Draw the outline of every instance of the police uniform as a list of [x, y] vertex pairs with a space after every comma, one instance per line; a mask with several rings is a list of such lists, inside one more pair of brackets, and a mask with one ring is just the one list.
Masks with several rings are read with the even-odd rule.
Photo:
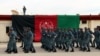
[[85, 29], [84, 35], [82, 43], [82, 47], [83, 51], [88, 50], [86, 51], [90, 51], [90, 47], [89, 43], [92, 36], [91, 35], [91, 34], [88, 29]]
[[94, 34], [95, 38], [93, 42], [93, 45], [94, 47], [96, 42], [96, 49], [99, 49], [100, 47], [99, 48], [100, 44], [100, 31], [97, 29], [95, 29]]
[[33, 44], [33, 35], [32, 31], [28, 28], [28, 29], [25, 39], [26, 37], [25, 41], [24, 45], [25, 43], [25, 48], [24, 52], [27, 53], [30, 51], [35, 52], [36, 52], [34, 47]]
[[10, 32], [8, 33], [9, 37], [9, 39], [6, 52], [11, 53], [12, 52], [17, 53], [17, 49], [16, 42], [17, 35], [15, 31], [14, 32], [13, 28], [10, 28]]
[[71, 52], [74, 52], [74, 48], [72, 42], [74, 38], [74, 36], [71, 31], [72, 30], [68, 30], [67, 34], [66, 35], [66, 50], [64, 51], [68, 52], [69, 51], [69, 47], [71, 47]]

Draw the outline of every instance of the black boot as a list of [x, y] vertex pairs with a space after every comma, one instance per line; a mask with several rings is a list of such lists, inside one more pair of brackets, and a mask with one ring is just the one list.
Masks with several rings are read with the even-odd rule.
[[56, 49], [53, 49], [53, 52], [57, 52]]
[[7, 53], [10, 54], [11, 54], [12, 51], [10, 50], [9, 49]]
[[17, 49], [16, 49], [12, 51], [15, 53], [18, 53]]
[[96, 48], [97, 49], [99, 49], [98, 45]]
[[68, 52], [69, 50], [70, 49], [66, 49], [65, 52]]
[[49, 52], [50, 52], [53, 50], [51, 49], [46, 50]]
[[30, 51], [33, 53], [35, 53], [36, 52], [34, 48], [33, 47]]
[[65, 46], [63, 46], [63, 51], [65, 48]]
[[78, 48], [79, 46], [78, 45], [74, 48]]
[[74, 52], [74, 51], [73, 47], [72, 50], [69, 52]]
[[56, 48], [58, 48], [58, 45], [56, 45]]
[[29, 51], [28, 50], [24, 50], [24, 53], [29, 53]]
[[86, 48], [82, 48], [82, 51], [86, 51]]
[[9, 49], [8, 49], [4, 52], [8, 52]]
[[63, 47], [60, 46], [57, 48], [61, 49]]
[[90, 49], [88, 49], [87, 52], [90, 52]]
[[80, 47], [80, 51], [82, 51], [84, 49]]

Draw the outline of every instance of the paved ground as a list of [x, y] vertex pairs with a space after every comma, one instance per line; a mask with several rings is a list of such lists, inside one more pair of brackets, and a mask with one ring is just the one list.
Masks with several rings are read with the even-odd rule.
[[66, 52], [62, 50], [58, 50], [58, 48], [56, 53], [50, 52], [45, 51], [45, 50], [40, 48], [41, 44], [39, 43], [34, 43], [35, 49], [36, 49], [36, 53], [31, 53], [25, 54], [19, 46], [20, 46], [20, 43], [17, 43], [18, 50], [18, 54], [13, 54], [15, 53], [9, 54], [8, 54], [4, 52], [6, 49], [7, 43], [0, 43], [0, 56], [100, 56], [100, 50], [96, 50], [95, 48], [91, 48], [91, 52], [83, 52], [78, 50], [80, 49], [76, 48], [75, 47], [75, 52]]

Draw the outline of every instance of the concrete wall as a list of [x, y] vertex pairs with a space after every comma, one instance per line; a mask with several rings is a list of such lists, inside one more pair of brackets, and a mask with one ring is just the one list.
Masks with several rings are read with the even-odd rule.
[[11, 26], [12, 24], [12, 22], [10, 21], [0, 21], [0, 42], [7, 42], [9, 39], [7, 34], [6, 33], [6, 28], [7, 26]]

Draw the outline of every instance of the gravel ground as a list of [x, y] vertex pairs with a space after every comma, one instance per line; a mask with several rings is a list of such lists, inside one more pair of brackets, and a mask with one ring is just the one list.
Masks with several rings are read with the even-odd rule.
[[100, 50], [98, 50], [94, 48], [91, 47], [91, 52], [83, 52], [78, 50], [80, 49], [76, 48], [75, 47], [75, 52], [66, 52], [63, 50], [61, 50], [57, 49], [57, 52], [53, 53], [54, 52], [48, 52], [43, 49], [40, 48], [41, 44], [39, 43], [34, 43], [35, 49], [36, 49], [36, 53], [30, 53], [32, 52], [28, 53], [24, 53], [20, 47], [21, 43], [17, 43], [18, 51], [18, 53], [17, 54], [11, 53], [13, 54], [8, 54], [4, 52], [6, 50], [7, 44], [8, 43], [0, 43], [0, 56], [100, 56]]

